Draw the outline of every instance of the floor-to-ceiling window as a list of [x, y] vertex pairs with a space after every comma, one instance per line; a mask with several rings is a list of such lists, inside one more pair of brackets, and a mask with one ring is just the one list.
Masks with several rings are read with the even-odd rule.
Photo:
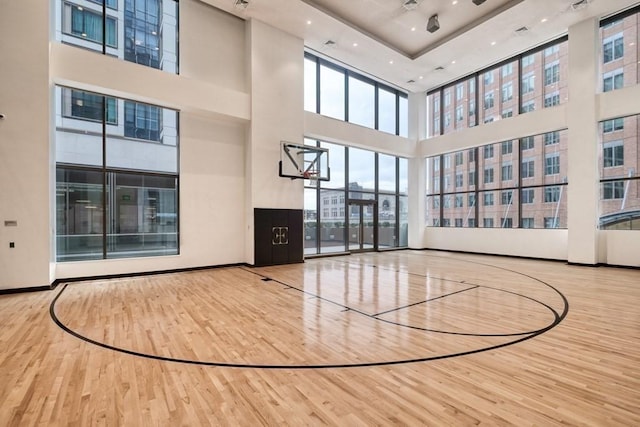
[[616, 230], [640, 230], [640, 146], [638, 129], [640, 129], [640, 115], [614, 118], [600, 122], [601, 140], [599, 154], [600, 184], [599, 225], [601, 229]]
[[173, 73], [178, 73], [178, 1], [172, 0], [57, 0], [55, 13], [56, 21], [56, 39], [64, 43], [100, 52], [132, 62]]
[[496, 64], [472, 75], [463, 77], [456, 81], [428, 92], [427, 97], [427, 138], [450, 133], [466, 128], [505, 119], [543, 108], [548, 108], [565, 103], [568, 99], [568, 45], [567, 38], [565, 37]]
[[64, 87], [56, 87], [56, 257], [58, 261], [65, 261], [178, 254], [178, 235], [178, 112], [166, 108]]
[[329, 153], [330, 181], [317, 181], [305, 180], [304, 214], [305, 222], [305, 254], [333, 253], [347, 251], [406, 247], [408, 238], [408, 215], [407, 194], [408, 184], [407, 159], [353, 147], [348, 147], [316, 140], [306, 139], [305, 144], [327, 148]]
[[567, 228], [567, 134], [566, 130], [558, 130], [426, 158], [426, 226], [439, 227], [524, 228]]
[[392, 134], [408, 137], [408, 95], [383, 83], [350, 70], [309, 53], [305, 53], [304, 62], [305, 81], [304, 86], [304, 104], [305, 110]]

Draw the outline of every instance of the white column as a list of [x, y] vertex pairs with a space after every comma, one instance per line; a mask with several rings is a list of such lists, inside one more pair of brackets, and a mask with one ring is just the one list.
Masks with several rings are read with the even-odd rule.
[[280, 159], [280, 141], [288, 141], [302, 144], [304, 136], [304, 45], [303, 40], [256, 20], [250, 20], [247, 24], [248, 86], [251, 97], [251, 120], [247, 134], [246, 155], [246, 222], [247, 226], [246, 243], [246, 262], [253, 263], [254, 251], [253, 208], [262, 208], [303, 209], [303, 181], [279, 177], [278, 170], [278, 163]]
[[409, 227], [408, 246], [414, 249], [420, 249], [424, 247], [425, 216], [425, 197], [426, 191], [425, 168], [425, 163], [420, 154], [417, 142], [425, 137], [426, 133], [426, 102], [424, 93], [409, 93], [409, 138], [416, 141], [416, 149], [413, 157], [409, 159], [408, 166], [409, 181], [408, 190], [409, 194], [408, 199], [409, 206], [408, 225]]
[[596, 264], [598, 260], [598, 211], [599, 195], [598, 150], [599, 145], [597, 107], [594, 91], [599, 87], [599, 25], [597, 19], [589, 19], [569, 28], [569, 101], [567, 111], [569, 168], [568, 173], [568, 251], [567, 258], [569, 262], [583, 264]]
[[[24, 288], [50, 285], [51, 242], [54, 230], [50, 217], [51, 192], [50, 187], [51, 160], [50, 153], [50, 111], [51, 95], [49, 87], [49, 3], [38, 0], [23, 0], [14, 2], [3, 2], [0, 14], [0, 50], [2, 57], [0, 68], [0, 112], [6, 116], [0, 123], [0, 289]], [[17, 226], [6, 226], [4, 221], [17, 221]], [[14, 242], [15, 248], [9, 248], [9, 242]]]

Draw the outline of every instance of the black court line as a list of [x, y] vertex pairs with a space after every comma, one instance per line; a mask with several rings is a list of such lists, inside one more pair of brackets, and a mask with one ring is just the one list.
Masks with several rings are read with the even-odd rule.
[[390, 313], [391, 312], [402, 310], [414, 306], [426, 303], [453, 295], [475, 289], [479, 288], [481, 286], [477, 285], [476, 286], [446, 294], [436, 297], [410, 304], [392, 309], [382, 312], [371, 315], [375, 317]]
[[[84, 336], [74, 331], [62, 323], [55, 313], [55, 304], [68, 286], [68, 282], [54, 298], [50, 304], [49, 311], [51, 318], [62, 330], [83, 341], [100, 347], [130, 355], [156, 360], [203, 366], [252, 369], [279, 369], [288, 370], [374, 367], [387, 366], [432, 361], [463, 356], [494, 350], [529, 340], [556, 327], [568, 315], [569, 303], [565, 296], [553, 286], [537, 278], [513, 270], [482, 263], [464, 260], [457, 260], [463, 262], [470, 262], [510, 272], [530, 278], [550, 288], [560, 296], [564, 304], [563, 312], [558, 315], [555, 310], [551, 309], [556, 315], [553, 322], [547, 326], [517, 339], [486, 347], [459, 352], [419, 358], [397, 360], [357, 363], [292, 365], [272, 364], [255, 364], [237, 363], [215, 362], [167, 357], [158, 355], [139, 352], [110, 345]], [[318, 296], [319, 299], [338, 305], [339, 304]], [[347, 311], [358, 311], [345, 307]], [[379, 321], [387, 322], [382, 319], [374, 318]], [[365, 313], [359, 313], [366, 316], [371, 317]]]
[[[448, 331], [420, 327], [384, 319], [377, 317], [374, 315], [326, 298], [297, 287], [277, 279], [271, 278], [271, 281], [285, 286], [289, 289], [297, 291], [304, 294], [314, 296], [318, 299], [341, 307], [343, 312], [352, 311], [373, 320], [397, 326], [420, 331], [450, 335], [480, 337], [507, 337], [520, 336], [532, 334], [539, 332], [542, 328], [537, 330], [511, 333], [491, 333], [485, 334]], [[528, 299], [541, 305], [551, 311], [556, 321], [559, 317], [558, 313], [550, 306], [531, 297], [517, 293], [496, 288], [487, 287], [482, 285], [476, 285], [475, 288], [486, 288], [515, 295], [524, 298]], [[243, 267], [237, 267], [242, 270], [262, 278], [267, 276], [254, 270]], [[448, 280], [455, 283], [459, 283], [458, 281]], [[426, 276], [415, 274], [421, 277]], [[351, 264], [355, 266], [360, 264]], [[452, 295], [461, 291], [450, 294]], [[432, 299], [438, 299], [438, 297]]]

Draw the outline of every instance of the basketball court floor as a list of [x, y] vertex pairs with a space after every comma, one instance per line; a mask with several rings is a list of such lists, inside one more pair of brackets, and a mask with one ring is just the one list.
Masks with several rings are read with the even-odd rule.
[[54, 291], [0, 296], [0, 425], [458, 425], [640, 425], [640, 269], [579, 267], [558, 262], [430, 251], [403, 250], [311, 259], [299, 264], [255, 268], [236, 266], [145, 276], [62, 283]]

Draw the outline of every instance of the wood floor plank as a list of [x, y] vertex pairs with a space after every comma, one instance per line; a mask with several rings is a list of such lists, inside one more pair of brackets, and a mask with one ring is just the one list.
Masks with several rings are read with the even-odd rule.
[[[81, 282], [68, 285], [55, 304], [56, 317], [75, 333], [109, 346], [167, 358], [228, 363], [237, 366], [225, 367], [173, 362], [129, 354], [79, 339], [60, 328], [49, 316], [49, 305], [62, 288], [55, 291], [0, 296], [0, 425], [217, 425], [539, 425], [640, 426], [640, 270], [578, 267], [555, 262], [426, 251], [398, 251], [309, 260], [303, 264], [258, 268], [229, 268], [142, 277]], [[567, 317], [550, 330], [532, 337], [526, 333], [553, 323], [566, 310], [564, 296], [568, 302]], [[391, 365], [374, 363], [421, 358], [438, 357], [430, 361]], [[358, 367], [303, 368], [342, 363], [375, 365]], [[445, 356], [488, 347], [498, 347], [453, 358]], [[282, 365], [279, 369], [251, 368], [251, 364]], [[529, 338], [515, 344], [506, 345], [518, 338]], [[489, 332], [498, 336], [473, 335]]]

